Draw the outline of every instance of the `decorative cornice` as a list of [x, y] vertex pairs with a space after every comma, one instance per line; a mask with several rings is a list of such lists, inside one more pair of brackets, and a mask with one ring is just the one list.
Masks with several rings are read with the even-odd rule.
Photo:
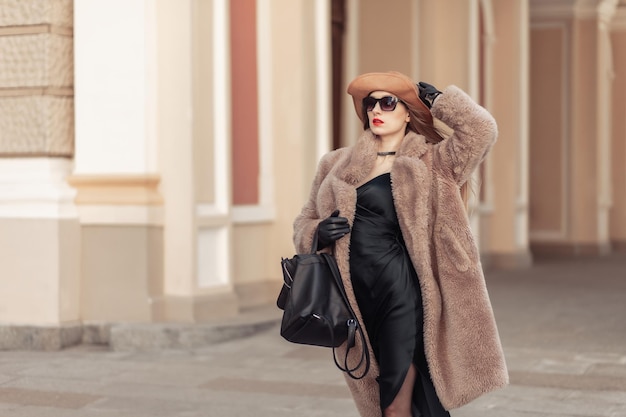
[[38, 24], [36, 25], [8, 26], [0, 27], [0, 36], [14, 36], [23, 35], [44, 34], [48, 33], [72, 37], [73, 35], [73, 28], [58, 26], [51, 24]]
[[615, 31], [626, 31], [626, 5], [620, 4], [617, 9], [611, 21], [610, 30]]
[[77, 193], [74, 203], [78, 205], [163, 205], [163, 199], [158, 189], [160, 181], [160, 176], [156, 175], [72, 175], [67, 178], [67, 183], [76, 189]]
[[74, 91], [73, 87], [20, 87], [18, 88], [0, 88], [0, 97], [9, 97], [32, 96], [49, 96], [74, 97]]
[[618, 0], [530, 0], [530, 11], [531, 19], [591, 19], [596, 18], [603, 22], [609, 22], [615, 11], [618, 4]]
[[605, 23], [610, 23], [617, 9], [619, 1], [617, 0], [603, 0], [598, 7], [598, 16], [601, 21]]
[[531, 19], [543, 19], [547, 18], [556, 19], [571, 19], [575, 14], [575, 6], [576, 0], [530, 0], [530, 13]]

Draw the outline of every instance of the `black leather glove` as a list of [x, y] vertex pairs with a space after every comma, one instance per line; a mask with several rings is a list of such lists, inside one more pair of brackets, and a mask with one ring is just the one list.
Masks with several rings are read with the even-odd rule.
[[434, 101], [438, 95], [442, 94], [442, 92], [438, 90], [432, 85], [424, 82], [420, 82], [417, 84], [419, 92], [419, 97], [424, 104], [430, 109], [433, 105]]
[[339, 210], [335, 210], [331, 215], [331, 216], [325, 219], [320, 222], [317, 230], [318, 236], [318, 242], [317, 249], [319, 250], [331, 245], [335, 241], [346, 235], [346, 234], [350, 232], [350, 227], [347, 218], [343, 217], [339, 217]]

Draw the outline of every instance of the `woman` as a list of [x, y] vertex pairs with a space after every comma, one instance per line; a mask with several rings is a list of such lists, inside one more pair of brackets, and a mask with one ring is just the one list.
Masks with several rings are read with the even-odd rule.
[[[299, 254], [310, 250], [314, 234], [318, 234], [319, 249], [334, 250], [350, 301], [367, 335], [371, 356], [375, 359], [368, 374], [361, 380], [346, 379], [362, 417], [450, 416], [446, 410], [461, 406], [483, 394], [508, 384], [508, 376], [476, 246], [472, 235], [460, 190], [496, 140], [497, 128], [493, 117], [456, 86], [451, 86], [440, 92], [427, 83], [415, 84], [408, 76], [395, 72], [362, 74], [350, 83], [347, 91], [353, 98], [355, 109], [364, 126], [364, 132], [355, 145], [330, 152], [320, 161], [309, 199], [294, 223], [294, 241]], [[438, 119], [452, 131], [445, 140], [433, 123]], [[359, 352], [353, 352], [353, 361], [359, 357]]]

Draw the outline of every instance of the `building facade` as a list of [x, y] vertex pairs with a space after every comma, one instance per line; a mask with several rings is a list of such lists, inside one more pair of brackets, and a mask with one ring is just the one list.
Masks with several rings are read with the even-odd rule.
[[0, 336], [0, 348], [29, 346], [24, 331], [54, 339], [59, 347], [75, 343], [86, 324], [126, 322], [203, 322], [274, 302], [281, 284], [279, 257], [293, 254], [291, 223], [306, 200], [319, 157], [333, 148], [352, 144], [361, 130], [345, 88], [351, 79], [362, 72], [397, 70], [440, 87], [456, 83], [494, 114], [499, 126], [499, 141], [475, 177], [470, 214], [486, 268], [521, 268], [546, 255], [603, 254], [626, 250], [626, 0], [396, 0], [384, 3], [367, 0], [0, 0]]

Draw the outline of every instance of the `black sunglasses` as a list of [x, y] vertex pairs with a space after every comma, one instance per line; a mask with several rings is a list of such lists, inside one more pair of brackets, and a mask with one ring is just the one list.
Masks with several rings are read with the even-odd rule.
[[394, 111], [399, 100], [397, 97], [389, 96], [385, 96], [378, 99], [370, 96], [368, 96], [363, 99], [362, 104], [363, 102], [363, 107], [367, 112], [372, 111], [375, 107], [378, 102], [382, 111]]

